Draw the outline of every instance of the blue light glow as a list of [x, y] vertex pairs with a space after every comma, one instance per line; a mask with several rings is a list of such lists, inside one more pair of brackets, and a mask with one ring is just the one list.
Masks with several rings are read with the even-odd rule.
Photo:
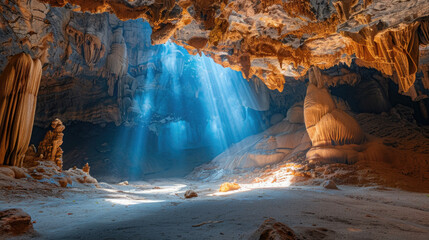
[[139, 119], [139, 125], [123, 132], [117, 141], [119, 145], [124, 145], [124, 157], [127, 157], [130, 165], [130, 177], [138, 178], [147, 172], [156, 171], [148, 168], [178, 167], [189, 165], [188, 150], [202, 148], [206, 151], [211, 151], [208, 156], [218, 154], [232, 144], [265, 128], [260, 112], [250, 109], [245, 106], [257, 106], [255, 92], [239, 72], [220, 66], [207, 56], [190, 55], [185, 49], [170, 42], [156, 47], [155, 54], [149, 57], [151, 62], [147, 64], [147, 70], [141, 75], [136, 77], [139, 83], [138, 91], [136, 92], [132, 106], [133, 116]]

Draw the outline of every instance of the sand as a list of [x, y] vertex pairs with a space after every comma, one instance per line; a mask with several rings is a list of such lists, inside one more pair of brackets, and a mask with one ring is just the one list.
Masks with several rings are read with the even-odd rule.
[[[340, 190], [329, 190], [319, 186], [280, 186], [276, 188], [259, 188], [255, 185], [243, 185], [240, 190], [221, 194], [217, 192], [221, 183], [205, 183], [180, 179], [163, 179], [146, 182], [132, 182], [127, 186], [101, 183], [99, 188], [70, 188], [58, 195], [52, 196], [45, 192], [15, 191], [16, 196], [1, 197], [0, 209], [21, 208], [32, 216], [35, 221], [34, 227], [38, 234], [34, 239], [247, 239], [266, 218], [274, 218], [292, 228], [301, 239], [429, 239], [429, 193], [415, 193], [381, 187], [358, 187], [338, 185]], [[183, 194], [189, 189], [196, 191], [200, 197], [185, 200]]]

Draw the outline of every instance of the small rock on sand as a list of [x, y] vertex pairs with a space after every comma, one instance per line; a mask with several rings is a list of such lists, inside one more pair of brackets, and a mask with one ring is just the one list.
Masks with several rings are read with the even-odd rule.
[[184, 195], [186, 199], [187, 198], [191, 198], [198, 197], [198, 195], [195, 191], [191, 190], [187, 190]]
[[123, 186], [128, 185], [129, 185], [129, 182], [127, 181], [122, 181], [124, 182], [121, 182], [117, 185], [125, 185]]
[[220, 186], [219, 192], [226, 192], [240, 189], [242, 187], [239, 184], [235, 183], [226, 182], [224, 183]]
[[330, 180], [327, 180], [323, 182], [322, 185], [324, 188], [329, 189], [333, 189], [338, 190], [338, 188], [334, 181]]
[[268, 218], [270, 219], [265, 220], [263, 224], [250, 236], [249, 240], [293, 240], [297, 239], [295, 234], [293, 230], [284, 224], [280, 222], [278, 222], [274, 219], [272, 218]]

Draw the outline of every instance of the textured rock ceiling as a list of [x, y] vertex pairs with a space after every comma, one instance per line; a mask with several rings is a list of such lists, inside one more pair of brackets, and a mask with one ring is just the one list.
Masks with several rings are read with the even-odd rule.
[[153, 28], [152, 43], [159, 44], [171, 39], [194, 53], [201, 52], [211, 56], [218, 63], [243, 72], [246, 77], [258, 76], [271, 89], [283, 90], [285, 76], [299, 77], [305, 75], [310, 66], [314, 65], [324, 69], [342, 62], [350, 63], [352, 58], [358, 58], [359, 65], [375, 68], [384, 73], [393, 76], [403, 93], [408, 91], [415, 81], [415, 75], [419, 67], [419, 48], [429, 43], [429, 22], [423, 18], [429, 15], [429, 5], [427, 0], [341, 0], [337, 1], [321, 0], [262, 0], [258, 1], [240, 0], [111, 0], [98, 1], [77, 0], [40, 0], [55, 6], [75, 5], [75, 11], [87, 11], [95, 13], [112, 12], [123, 20], [139, 18], [147, 20]]

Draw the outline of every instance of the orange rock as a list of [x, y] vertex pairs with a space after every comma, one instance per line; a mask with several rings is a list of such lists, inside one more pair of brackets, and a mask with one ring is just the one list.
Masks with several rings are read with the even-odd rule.
[[89, 174], [90, 168], [89, 164], [87, 162], [82, 169], [83, 171], [84, 172], [88, 174]]
[[59, 180], [58, 181], [61, 187], [66, 188], [68, 183], [68, 180], [65, 178], [63, 178]]
[[226, 192], [240, 189], [242, 187], [239, 184], [235, 183], [226, 182], [224, 183], [220, 186], [219, 192]]

